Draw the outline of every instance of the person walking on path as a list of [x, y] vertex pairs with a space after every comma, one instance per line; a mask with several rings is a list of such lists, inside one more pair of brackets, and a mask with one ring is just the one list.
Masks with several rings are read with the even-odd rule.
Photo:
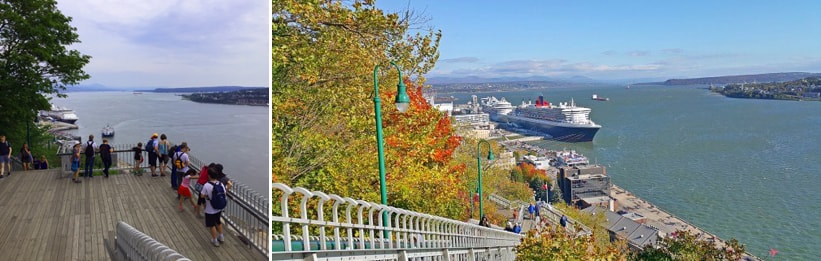
[[170, 143], [167, 139], [166, 133], [165, 135], [164, 133], [160, 135], [160, 140], [158, 146], [159, 157], [160, 163], [160, 174], [161, 176], [165, 176], [165, 170], [167, 166], [169, 159], [169, 153]]
[[134, 175], [138, 176], [142, 176], [142, 174], [140, 170], [140, 166], [144, 159], [143, 155], [142, 154], [142, 144], [143, 143], [139, 142], [138, 143], [135, 147], [131, 148], [134, 153]]
[[[6, 165], [10, 165], [11, 152], [12, 150], [10, 145], [8, 141], [6, 141], [6, 136], [4, 135], [0, 135], [0, 178], [1, 178], [5, 177], [5, 173]], [[11, 175], [10, 171], [8, 174]]]
[[[205, 224], [210, 230], [212, 237], [211, 241], [214, 246], [218, 247], [222, 241], [224, 242], [221, 219], [222, 208], [213, 206], [219, 200], [225, 200], [225, 188], [217, 179], [219, 172], [214, 168], [208, 168], [209, 181], [203, 187], [200, 197], [206, 198], [205, 217]], [[220, 190], [222, 194], [220, 195]]]
[[518, 216], [519, 208], [514, 208], [513, 211], [513, 218], [514, 222], [518, 222]]
[[156, 170], [159, 151], [157, 137], [158, 139], [158, 134], [154, 133], [149, 140], [146, 145], [146, 151], [148, 155], [148, 161], [150, 168], [152, 177], [157, 177]]
[[27, 143], [24, 143], [22, 147], [21, 146], [20, 158], [23, 167], [23, 171], [25, 171], [33, 169], [32, 165], [31, 165], [33, 161], [33, 157]]
[[99, 151], [104, 167], [103, 173], [107, 179], [109, 176], [109, 171], [110, 167], [112, 164], [112, 160], [111, 155], [113, 152], [113, 148], [108, 144], [108, 140], [107, 139], [103, 139], [103, 144], [99, 146]]
[[529, 216], [532, 221], [534, 218], [535, 208], [533, 204], [531, 203], [528, 208]]
[[540, 219], [540, 209], [539, 202], [537, 202], [534, 206], [535, 212], [534, 210], [536, 219], [537, 221], [539, 217]]
[[93, 171], [95, 154], [97, 150], [97, 144], [93, 141], [94, 137], [93, 135], [89, 135], [89, 139], [86, 143], [85, 152], [86, 159], [85, 162], [84, 177], [93, 178]]
[[73, 148], [72, 152], [71, 163], [71, 170], [74, 171], [73, 182], [76, 183], [81, 183], [81, 181], [77, 178], [79, 178], [80, 158], [81, 145], [80, 143], [76, 143]]
[[199, 177], [194, 169], [190, 169], [183, 175], [182, 182], [178, 189], [179, 201], [179, 205], [178, 207], [180, 211], [184, 210], [183, 206], [183, 202], [187, 199], [192, 206], [195, 213], [199, 213], [198, 207], [193, 200], [192, 194], [190, 188], [190, 183], [191, 179], [195, 179]]

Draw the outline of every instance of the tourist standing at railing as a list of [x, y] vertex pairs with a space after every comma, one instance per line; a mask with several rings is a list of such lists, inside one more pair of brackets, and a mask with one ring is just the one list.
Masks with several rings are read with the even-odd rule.
[[218, 180], [225, 186], [226, 190], [227, 191], [231, 189], [232, 187], [232, 182], [223, 171], [223, 165], [218, 163], [214, 164], [213, 165], [213, 169], [214, 168], [218, 171], [218, 175], [217, 180]]
[[157, 177], [156, 170], [158, 157], [159, 157], [158, 139], [158, 134], [154, 133], [151, 137], [147, 143], [146, 150], [148, 157], [148, 161], [151, 172], [151, 177]]
[[134, 164], [134, 175], [141, 176], [142, 176], [142, 174], [140, 170], [140, 166], [144, 159], [142, 155], [142, 143], [138, 142], [137, 146], [131, 148], [134, 153], [134, 159], [135, 163]]
[[93, 178], [93, 171], [95, 154], [97, 149], [97, 144], [93, 140], [94, 136], [89, 134], [89, 140], [86, 142], [85, 153], [86, 158], [85, 162], [85, 166], [84, 177]]
[[25, 171], [33, 169], [31, 165], [33, 161], [33, 157], [31, 151], [30, 151], [27, 143], [24, 143], [22, 147], [21, 148], [20, 159], [22, 163], [23, 171]]
[[76, 183], [82, 183], [79, 179], [80, 157], [81, 144], [80, 143], [76, 143], [73, 148], [72, 152], [71, 163], [71, 170], [74, 171], [73, 182]]
[[188, 153], [190, 149], [187, 144], [187, 142], [182, 142], [177, 148], [176, 152], [172, 155], [172, 162], [173, 168], [177, 171], [172, 170], [172, 173], [178, 173], [172, 176], [172, 186], [175, 186], [175, 189], [178, 189], [182, 182], [180, 179], [190, 168], [190, 158]]
[[167, 137], [164, 133], [160, 135], [160, 140], [158, 146], [159, 157], [160, 165], [160, 174], [161, 176], [165, 176], [165, 170], [167, 166], [168, 160], [169, 162], [169, 153], [170, 143], [171, 142], [167, 141]]
[[225, 187], [218, 181], [219, 171], [214, 168], [208, 168], [209, 181], [203, 187], [200, 197], [206, 198], [205, 217], [205, 223], [212, 235], [211, 241], [213, 245], [218, 247], [224, 240], [221, 218], [222, 208], [215, 208], [212, 204], [212, 202], [218, 199], [212, 197], [217, 193], [212, 193], [216, 190], [222, 189], [224, 198]]
[[109, 171], [110, 167], [112, 164], [112, 160], [111, 155], [113, 152], [113, 148], [108, 144], [108, 140], [104, 138], [103, 141], [103, 145], [102, 143], [99, 147], [99, 152], [104, 168], [103, 173], [106, 178], [110, 177], [109, 176]]
[[[10, 162], [11, 152], [12, 150], [10, 145], [8, 141], [6, 141], [6, 136], [4, 135], [0, 135], [0, 178], [6, 177], [5, 176], [6, 165], [10, 166]], [[9, 170], [9, 175], [11, 174]]]
[[178, 172], [176, 166], [174, 162], [176, 153], [180, 151], [177, 145], [175, 145], [170, 147], [169, 152], [171, 153], [168, 157], [170, 162], [171, 173], [170, 178], [171, 176], [171, 187], [173, 190], [177, 190], [181, 182], [178, 177], [178, 176], [182, 176], [177, 174]]

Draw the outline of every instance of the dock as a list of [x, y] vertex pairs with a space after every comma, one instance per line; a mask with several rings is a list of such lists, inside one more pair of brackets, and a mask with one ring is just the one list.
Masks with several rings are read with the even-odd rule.
[[83, 182], [79, 184], [72, 183], [69, 174], [65, 174], [59, 169], [15, 171], [11, 175], [0, 180], [0, 250], [0, 260], [111, 260], [103, 241], [113, 241], [117, 223], [123, 221], [192, 260], [269, 260], [266, 256], [241, 241], [235, 232], [224, 224], [225, 242], [218, 247], [211, 245], [209, 232], [205, 226], [203, 218], [198, 218], [189, 203], [184, 204], [185, 211], [179, 212], [176, 191], [170, 188], [169, 177], [136, 176], [129, 174], [112, 175], [108, 178], [97, 176], [90, 178], [80, 178]]

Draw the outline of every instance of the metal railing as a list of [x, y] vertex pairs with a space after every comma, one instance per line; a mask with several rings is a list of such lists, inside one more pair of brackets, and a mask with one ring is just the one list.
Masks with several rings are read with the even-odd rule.
[[[226, 205], [222, 213], [223, 220], [232, 228], [239, 233], [241, 241], [254, 248], [263, 255], [267, 256], [270, 242], [268, 237], [269, 229], [268, 213], [270, 213], [268, 199], [239, 182], [232, 180], [232, 188], [226, 192], [228, 200], [232, 202]], [[207, 166], [203, 162], [191, 156], [189, 167], [199, 171], [200, 167], [195, 166]]]
[[[232, 180], [233, 187], [225, 193], [230, 202], [223, 211], [222, 215], [223, 221], [239, 234], [240, 240], [247, 245], [254, 248], [260, 253], [267, 256], [270, 242], [268, 235], [270, 230], [268, 220], [269, 206], [269, 200], [236, 180]], [[134, 158], [134, 152], [132, 148], [137, 145], [125, 144], [111, 145], [114, 150], [112, 154], [112, 165], [110, 170], [133, 170], [137, 162]], [[73, 173], [70, 169], [71, 147], [64, 147], [56, 154], [62, 158], [62, 172], [67, 173]], [[204, 162], [190, 155], [189, 167], [199, 172], [202, 166], [208, 166]], [[148, 157], [143, 150], [142, 154], [145, 160], [139, 164], [139, 168], [148, 167]], [[101, 159], [95, 159], [94, 171], [98, 171], [102, 169]], [[83, 172], [85, 156], [82, 155], [80, 171]], [[169, 168], [173, 161], [169, 161]], [[84, 150], [80, 149], [83, 155]], [[99, 157], [98, 153], [95, 157]]]
[[181, 261], [190, 260], [177, 252], [147, 235], [127, 224], [123, 222], [118, 222], [116, 230], [116, 235], [114, 241], [114, 248], [111, 254], [112, 260], [174, 260]]
[[[363, 260], [515, 260], [514, 248], [519, 244], [523, 236], [502, 230], [483, 227], [477, 225], [388, 206], [317, 191], [310, 191], [302, 187], [292, 188], [282, 183], [272, 183], [273, 191], [279, 198], [272, 198], [272, 204], [276, 204], [278, 209], [271, 217], [272, 224], [279, 234], [272, 236], [272, 260], [303, 260], [323, 258], [354, 258]], [[331, 210], [324, 208], [330, 203]], [[383, 221], [383, 212], [388, 219]]]

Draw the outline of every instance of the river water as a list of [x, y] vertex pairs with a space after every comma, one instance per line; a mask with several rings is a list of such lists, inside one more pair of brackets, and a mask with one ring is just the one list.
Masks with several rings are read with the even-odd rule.
[[89, 134], [94, 134], [96, 142], [102, 142], [101, 129], [109, 123], [116, 131], [115, 136], [109, 139], [110, 144], [135, 144], [139, 142], [145, 144], [153, 133], [166, 134], [172, 143], [188, 142], [191, 149], [190, 154], [206, 163], [215, 162], [222, 163], [226, 174], [264, 196], [268, 194], [270, 179], [269, 158], [270, 152], [269, 125], [269, 111], [267, 107], [260, 106], [229, 105], [197, 103], [185, 100], [173, 94], [148, 92], [137, 95], [130, 92], [70, 92], [67, 98], [53, 98], [52, 103], [61, 107], [66, 107], [75, 111], [79, 119], [76, 123], [80, 128], [71, 132], [87, 140]]
[[[555, 103], [573, 98], [578, 105], [592, 108], [591, 119], [603, 126], [591, 143], [565, 143], [539, 140], [536, 144], [551, 149], [575, 149], [600, 164], [606, 165], [614, 183], [668, 211], [724, 239], [735, 238], [747, 246], [748, 253], [767, 258], [769, 249], [778, 249], [778, 260], [813, 260], [821, 250], [821, 137], [821, 102], [806, 102], [726, 98], [696, 86], [673, 87], [659, 86], [600, 86], [489, 93], [475, 93], [480, 97], [491, 95], [505, 97], [516, 106], [523, 100], [535, 100], [538, 95], [544, 95], [548, 101]], [[471, 94], [452, 94], [459, 99], [456, 103], [467, 103]], [[610, 98], [610, 101], [594, 101], [590, 98], [593, 93]]]

